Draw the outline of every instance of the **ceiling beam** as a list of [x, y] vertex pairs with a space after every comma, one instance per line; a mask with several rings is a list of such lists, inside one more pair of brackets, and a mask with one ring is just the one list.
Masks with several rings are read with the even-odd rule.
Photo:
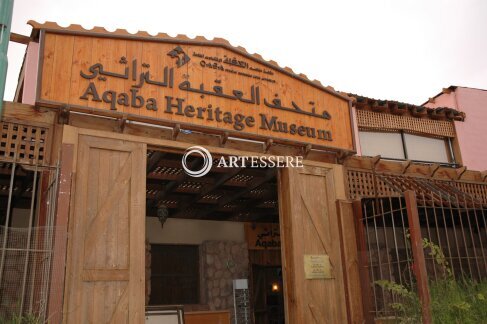
[[151, 173], [158, 165], [158, 164], [160, 161], [166, 154], [165, 152], [155, 151], [154, 151], [150, 158], [147, 161], [147, 174]]
[[[163, 199], [166, 195], [170, 193], [191, 176], [187, 175], [189, 174], [183, 173], [179, 175], [177, 180], [171, 181], [167, 184], [166, 185], [163, 190], [159, 191], [158, 193], [152, 202], [151, 202], [149, 207], [156, 207], [159, 205], [159, 201]], [[201, 159], [196, 158], [192, 160], [192, 161], [188, 163], [190, 169], [194, 168], [198, 164], [202, 163]]]
[[196, 203], [208, 194], [217, 189], [240, 172], [243, 168], [233, 168], [228, 170], [228, 172], [223, 174], [219, 176], [217, 180], [203, 188], [199, 194], [198, 194], [192, 199], [183, 204], [176, 212], [172, 217], [176, 217], [180, 216], [186, 212], [190, 207]]
[[251, 181], [246, 187], [238, 191], [231, 195], [222, 197], [218, 204], [206, 209], [197, 215], [197, 219], [201, 219], [207, 216], [207, 215], [220, 209], [226, 205], [232, 202], [265, 183], [275, 177], [276, 173], [276, 169], [268, 169], [264, 174], [264, 176], [260, 178], [256, 178]]

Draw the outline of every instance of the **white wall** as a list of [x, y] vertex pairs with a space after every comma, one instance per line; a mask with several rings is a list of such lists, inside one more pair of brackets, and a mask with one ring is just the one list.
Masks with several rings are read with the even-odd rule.
[[223, 221], [196, 220], [168, 218], [162, 229], [157, 217], [146, 217], [146, 236], [150, 243], [167, 244], [193, 244], [198, 245], [207, 240], [225, 240], [237, 242], [245, 242], [244, 229], [244, 223]]

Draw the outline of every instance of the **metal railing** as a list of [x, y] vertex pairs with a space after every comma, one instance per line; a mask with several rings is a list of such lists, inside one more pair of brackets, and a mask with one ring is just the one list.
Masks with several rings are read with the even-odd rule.
[[18, 162], [14, 161], [4, 162], [0, 161], [0, 288], [0, 321], [23, 316], [28, 314], [42, 321], [46, 321], [47, 302], [50, 288], [56, 283], [56, 278], [50, 278], [52, 266], [53, 246], [55, 239], [66, 240], [66, 228], [56, 228], [54, 222], [59, 171], [57, 167], [42, 166], [35, 163]]

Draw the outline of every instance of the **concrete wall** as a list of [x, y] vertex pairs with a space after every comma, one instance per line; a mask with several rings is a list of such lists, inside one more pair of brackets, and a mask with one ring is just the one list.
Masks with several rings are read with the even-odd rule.
[[458, 87], [450, 93], [444, 93], [435, 98], [434, 101], [424, 105], [428, 107], [448, 107], [457, 109], [466, 113], [466, 118], [464, 122], [455, 121], [455, 127], [463, 163], [468, 169], [482, 171], [487, 169], [487, 112], [487, 90]]

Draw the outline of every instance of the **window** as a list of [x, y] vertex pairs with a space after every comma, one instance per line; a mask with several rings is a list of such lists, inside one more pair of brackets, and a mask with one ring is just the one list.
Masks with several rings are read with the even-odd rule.
[[151, 291], [149, 305], [189, 304], [198, 304], [200, 291], [199, 279], [199, 247], [196, 245], [173, 245], [151, 244]]
[[360, 131], [359, 133], [361, 149], [362, 149], [362, 155], [367, 156], [373, 156], [380, 155], [385, 158], [401, 159], [405, 159], [405, 156], [402, 142], [402, 138], [400, 133], [390, 133], [370, 132]]
[[368, 131], [359, 131], [359, 137], [363, 156], [373, 156], [380, 155], [384, 158], [395, 159], [407, 159], [417, 161], [445, 163], [454, 163], [454, 160], [450, 153], [449, 144], [448, 139], [438, 138], [401, 133], [376, 132]]
[[409, 134], [404, 134], [404, 136], [406, 147], [408, 159], [413, 160], [426, 161], [430, 161], [444, 163], [450, 163], [448, 156], [447, 151], [447, 145], [444, 139], [421, 136]]

